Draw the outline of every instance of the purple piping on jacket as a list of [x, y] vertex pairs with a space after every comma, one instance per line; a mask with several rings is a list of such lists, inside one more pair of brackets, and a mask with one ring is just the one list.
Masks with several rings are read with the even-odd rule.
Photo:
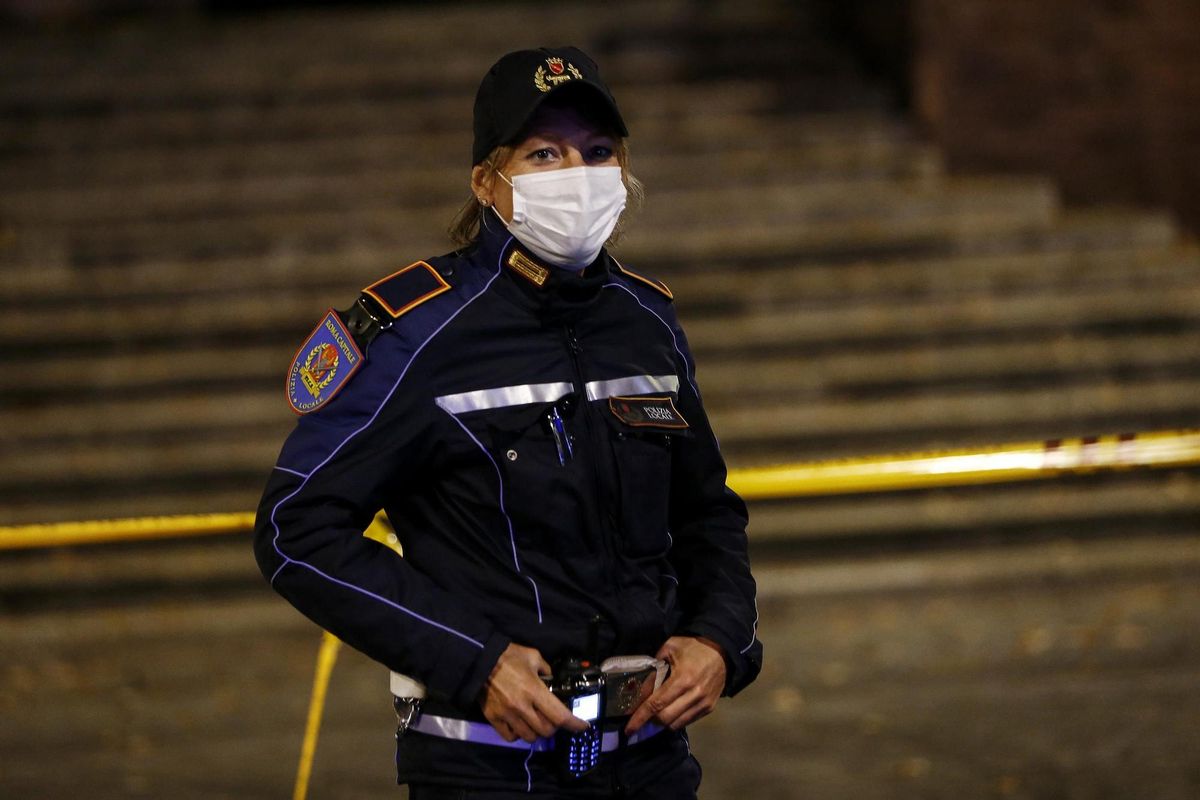
[[510, 538], [510, 543], [514, 567], [519, 575], [529, 581], [533, 588], [539, 624], [543, 623], [543, 616], [540, 601], [540, 595], [535, 581], [529, 576], [524, 574], [520, 566], [512, 521], [506, 509], [504, 497], [504, 484], [501, 471], [495, 459], [472, 432], [454, 415], [443, 409], [484, 454], [492, 465], [496, 473], [499, 485], [498, 493], [500, 510], [505, 520]]
[[303, 479], [307, 479], [309, 474], [305, 474], [298, 471], [276, 465], [273, 469], [294, 475]]
[[[433, 339], [468, 306], [485, 293], [502, 272], [502, 261], [498, 258], [496, 272], [480, 290], [445, 320], [416, 348], [388, 393], [368, 420], [339, 443], [301, 482], [292, 492], [283, 498], [273, 507], [270, 518], [275, 534], [272, 543], [274, 549], [284, 562], [271, 577], [272, 585], [285, 566], [295, 564], [305, 567], [329, 581], [369, 597], [436, 628], [456, 636], [482, 649], [486, 645], [461, 632], [426, 617], [402, 605], [359, 586], [334, 578], [308, 563], [291, 558], [280, 549], [278, 543], [281, 533], [276, 517], [279, 508], [301, 491], [314, 474], [330, 462], [349, 441], [370, 427], [393, 396], [416, 358]], [[501, 255], [511, 241], [511, 237], [500, 250]]]

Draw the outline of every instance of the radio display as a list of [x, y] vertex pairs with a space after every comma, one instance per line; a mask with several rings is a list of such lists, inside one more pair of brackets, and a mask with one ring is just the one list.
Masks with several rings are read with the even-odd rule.
[[572, 705], [571, 710], [573, 715], [585, 721], [592, 722], [599, 718], [601, 693], [594, 693], [587, 695], [579, 696], [572, 699]]

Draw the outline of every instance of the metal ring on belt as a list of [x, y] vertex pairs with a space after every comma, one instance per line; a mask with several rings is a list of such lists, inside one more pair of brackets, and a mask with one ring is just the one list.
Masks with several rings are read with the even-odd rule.
[[[409, 726], [408, 730], [439, 737], [474, 743], [540, 752], [554, 750], [555, 742], [554, 737], [540, 738], [531, 743], [521, 740], [507, 741], [489, 723], [465, 720], [420, 713]], [[648, 722], [641, 728], [624, 739], [631, 745], [648, 739], [665, 729], [656, 723]], [[603, 731], [601, 752], [611, 752], [620, 746], [621, 730]]]

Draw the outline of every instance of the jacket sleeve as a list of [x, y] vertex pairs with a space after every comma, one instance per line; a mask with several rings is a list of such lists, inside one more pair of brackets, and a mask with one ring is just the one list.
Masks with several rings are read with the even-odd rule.
[[673, 316], [669, 318], [682, 361], [679, 392], [680, 410], [695, 436], [675, 441], [672, 462], [670, 527], [673, 541], [670, 559], [679, 576], [679, 594], [684, 612], [681, 632], [714, 640], [725, 651], [728, 673], [725, 694], [735, 694], [755, 679], [762, 665], [762, 645], [757, 636], [758, 617], [755, 582], [750, 571], [746, 530], [748, 514], [743, 500], [726, 485], [727, 470], [694, 381], [695, 368], [682, 330]]
[[320, 627], [393, 670], [418, 678], [434, 693], [463, 706], [471, 706], [508, 641], [483, 615], [468, 607], [386, 547], [361, 535], [385, 502], [401, 494], [429, 457], [431, 413], [402, 383], [391, 368], [368, 362], [328, 405], [301, 417], [283, 448], [258, 508], [254, 551], [260, 568], [275, 590]]

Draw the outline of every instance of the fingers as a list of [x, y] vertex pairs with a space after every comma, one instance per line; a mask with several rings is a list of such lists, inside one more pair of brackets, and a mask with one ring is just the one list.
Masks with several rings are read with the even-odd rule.
[[518, 739], [531, 743], [539, 739], [539, 734], [519, 717], [514, 717], [493, 722], [493, 725], [506, 741], [514, 741]]
[[550, 674], [550, 666], [535, 649], [510, 644], [498, 660], [481, 694], [480, 703], [485, 717], [506, 741], [524, 740], [532, 743], [540, 737], [550, 737], [560, 726], [575, 731], [587, 730], [588, 725], [571, 714], [558, 698], [553, 695], [539, 677], [539, 673]]
[[717, 695], [700, 685], [689, 685], [680, 680], [673, 683], [669, 680], [637, 709], [624, 730], [627, 735], [634, 733], [652, 719], [657, 720], [660, 724], [673, 730], [678, 730], [710, 713], [716, 708]]
[[716, 704], [715, 698], [697, 687], [693, 689], [683, 694], [656, 715], [660, 723], [672, 730], [679, 730], [713, 711]]
[[725, 681], [725, 664], [722, 656], [711, 647], [692, 637], [671, 637], [658, 650], [657, 657], [672, 664], [671, 676], [637, 708], [626, 727], [626, 734], [632, 734], [653, 718], [665, 726], [677, 730], [709, 713], [714, 709]]
[[497, 709], [495, 719], [489, 719], [501, 734], [505, 733], [496, 722], [501, 722], [513, 732], [513, 739], [518, 738], [531, 742], [540, 737], [551, 737], [558, 728], [572, 720], [578, 722], [550, 691], [540, 684], [528, 694], [512, 698]]
[[544, 675], [548, 676], [553, 674], [551, 665], [536, 651], [533, 651], [536, 656], [536, 664], [534, 664], [535, 672], [540, 676]]
[[550, 735], [556, 730], [563, 728], [575, 732], [586, 730], [590, 726], [586, 722], [574, 716], [560, 700], [547, 689], [545, 694], [537, 698], [534, 703], [534, 709], [551, 729], [546, 735]]
[[626, 734], [631, 734], [635, 732], [653, 718], [660, 718], [660, 714], [677, 701], [688, 688], [686, 682], [673, 675], [638, 706], [625, 728]]

